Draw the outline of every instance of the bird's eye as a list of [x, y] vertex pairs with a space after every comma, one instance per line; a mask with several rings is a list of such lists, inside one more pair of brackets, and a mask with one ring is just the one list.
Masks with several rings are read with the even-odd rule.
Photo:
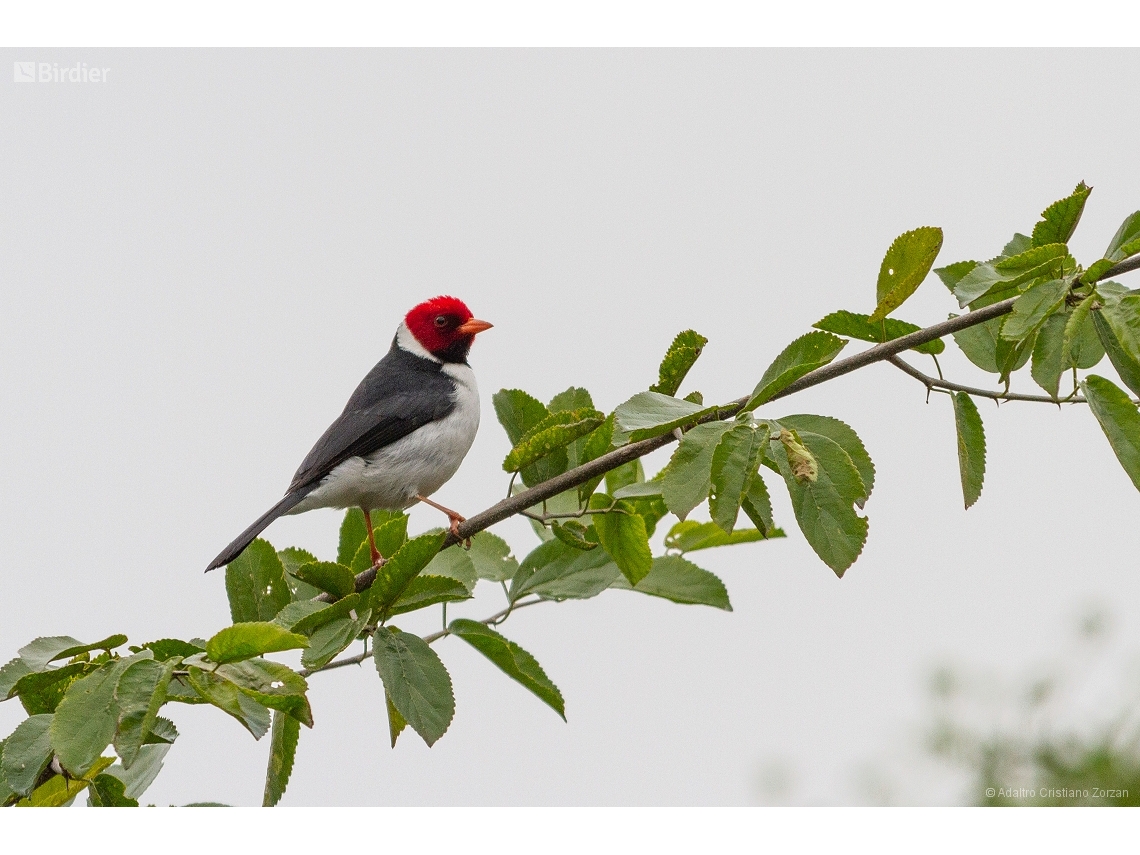
[[447, 324], [447, 320], [445, 316], [437, 316], [434, 323], [437, 328], [444, 328]]

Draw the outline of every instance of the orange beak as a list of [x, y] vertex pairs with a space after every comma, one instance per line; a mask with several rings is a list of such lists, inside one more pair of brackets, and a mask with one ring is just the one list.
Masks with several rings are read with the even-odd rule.
[[467, 321], [456, 328], [456, 332], [465, 335], [474, 335], [486, 330], [492, 328], [492, 324], [488, 322], [472, 318]]

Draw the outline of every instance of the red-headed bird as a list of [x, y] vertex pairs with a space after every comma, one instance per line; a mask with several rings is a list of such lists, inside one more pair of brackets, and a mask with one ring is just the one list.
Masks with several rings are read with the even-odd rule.
[[474, 374], [466, 359], [475, 335], [493, 326], [474, 317], [462, 300], [442, 295], [413, 307], [398, 328], [390, 350], [357, 387], [340, 416], [332, 423], [302, 462], [283, 498], [242, 533], [209, 564], [208, 571], [232, 562], [276, 518], [319, 508], [361, 508], [364, 513], [373, 563], [382, 561], [375, 545], [369, 511], [405, 509], [420, 500], [446, 513], [453, 533], [465, 518], [427, 498], [455, 474], [474, 440], [480, 420], [479, 396]]

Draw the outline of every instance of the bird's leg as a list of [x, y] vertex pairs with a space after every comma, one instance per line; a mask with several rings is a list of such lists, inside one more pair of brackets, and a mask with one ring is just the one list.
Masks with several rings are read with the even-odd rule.
[[[449, 529], [452, 536], [459, 538], [458, 527], [460, 523], [465, 522], [467, 519], [460, 514], [433, 501], [426, 497], [417, 494], [415, 498], [424, 503], [446, 514], [450, 523]], [[465, 539], [465, 548], [470, 548], [470, 538]]]
[[370, 509], [362, 508], [366, 523], [367, 537], [369, 545], [372, 562], [372, 566], [378, 568], [387, 560], [379, 553], [375, 542], [375, 538], [371, 522], [370, 513]]

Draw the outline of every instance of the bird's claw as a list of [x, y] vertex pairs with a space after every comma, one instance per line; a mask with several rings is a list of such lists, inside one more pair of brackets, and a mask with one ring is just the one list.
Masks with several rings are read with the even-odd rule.
[[[459, 524], [466, 521], [465, 517], [459, 515], [449, 516], [450, 524], [449, 529], [451, 536], [460, 540]], [[472, 541], [470, 537], [463, 539], [464, 548], [470, 550]]]

